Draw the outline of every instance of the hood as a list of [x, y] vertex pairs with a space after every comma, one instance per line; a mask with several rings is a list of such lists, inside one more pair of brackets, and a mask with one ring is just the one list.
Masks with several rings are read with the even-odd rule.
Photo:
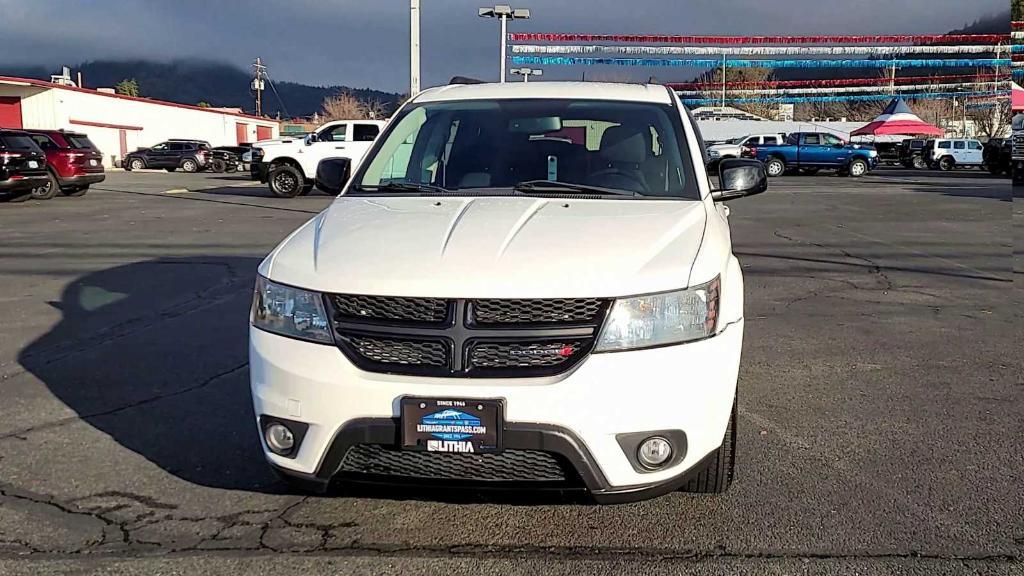
[[254, 143], [253, 146], [263, 148], [268, 146], [272, 146], [284, 144], [290, 144], [297, 141], [302, 142], [305, 137], [282, 137], [282, 138], [263, 140]]
[[624, 296], [684, 288], [703, 237], [706, 215], [703, 202], [686, 200], [582, 200], [512, 197], [439, 198], [435, 197], [342, 197], [283, 242], [260, 269], [276, 282], [327, 292], [399, 296], [525, 298]]

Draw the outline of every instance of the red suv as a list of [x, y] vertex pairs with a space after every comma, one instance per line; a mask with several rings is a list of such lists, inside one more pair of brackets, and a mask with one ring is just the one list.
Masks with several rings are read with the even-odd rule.
[[35, 189], [32, 194], [35, 199], [51, 199], [58, 190], [66, 196], [80, 196], [85, 194], [91, 184], [102, 182], [106, 178], [102, 160], [102, 155], [85, 134], [60, 130], [33, 130], [25, 130], [45, 153], [49, 180], [45, 186]]

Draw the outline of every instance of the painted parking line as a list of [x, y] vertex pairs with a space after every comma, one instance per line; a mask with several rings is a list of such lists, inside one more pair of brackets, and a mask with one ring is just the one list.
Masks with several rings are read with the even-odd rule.
[[179, 188], [177, 189], [172, 189], [164, 191], [165, 194], [175, 194], [186, 193], [190, 192], [190, 190], [183, 188]]

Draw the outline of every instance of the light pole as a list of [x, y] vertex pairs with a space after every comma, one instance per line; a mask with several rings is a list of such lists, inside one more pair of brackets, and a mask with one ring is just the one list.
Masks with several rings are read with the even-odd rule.
[[508, 19], [530, 19], [530, 10], [526, 9], [514, 9], [507, 5], [497, 5], [491, 8], [479, 8], [478, 13], [479, 17], [494, 18], [499, 18], [501, 23], [500, 28], [501, 33], [500, 48], [500, 82], [505, 83], [506, 51], [506, 46], [507, 36], [506, 32]]
[[510, 74], [517, 75], [521, 75], [524, 79], [524, 83], [528, 83], [530, 76], [539, 76], [543, 75], [543, 70], [539, 69], [523, 68], [514, 68], [510, 70]]
[[411, 19], [410, 38], [410, 47], [411, 51], [410, 56], [411, 73], [410, 80], [410, 98], [415, 97], [420, 90], [420, 26], [419, 24], [420, 0], [410, 0]]

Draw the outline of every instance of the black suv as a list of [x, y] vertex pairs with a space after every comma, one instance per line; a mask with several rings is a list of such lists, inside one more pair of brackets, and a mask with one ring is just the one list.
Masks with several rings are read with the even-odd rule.
[[927, 168], [927, 163], [923, 156], [926, 143], [925, 139], [905, 139], [899, 145], [899, 149], [898, 154], [900, 163], [908, 168], [921, 169]]
[[47, 185], [49, 179], [46, 170], [46, 156], [27, 132], [0, 129], [0, 198], [5, 198], [12, 203], [29, 199], [33, 189]]
[[205, 141], [181, 139], [172, 139], [147, 148], [141, 148], [126, 155], [122, 161], [122, 165], [126, 170], [155, 169], [165, 169], [171, 173], [179, 168], [186, 172], [196, 172], [204, 169], [208, 166], [211, 159], [211, 153], [209, 143]]
[[234, 172], [243, 168], [242, 155], [251, 150], [251, 145], [240, 145], [238, 146], [223, 146], [212, 148], [212, 158], [210, 162], [210, 171], [219, 173], [224, 172]]

